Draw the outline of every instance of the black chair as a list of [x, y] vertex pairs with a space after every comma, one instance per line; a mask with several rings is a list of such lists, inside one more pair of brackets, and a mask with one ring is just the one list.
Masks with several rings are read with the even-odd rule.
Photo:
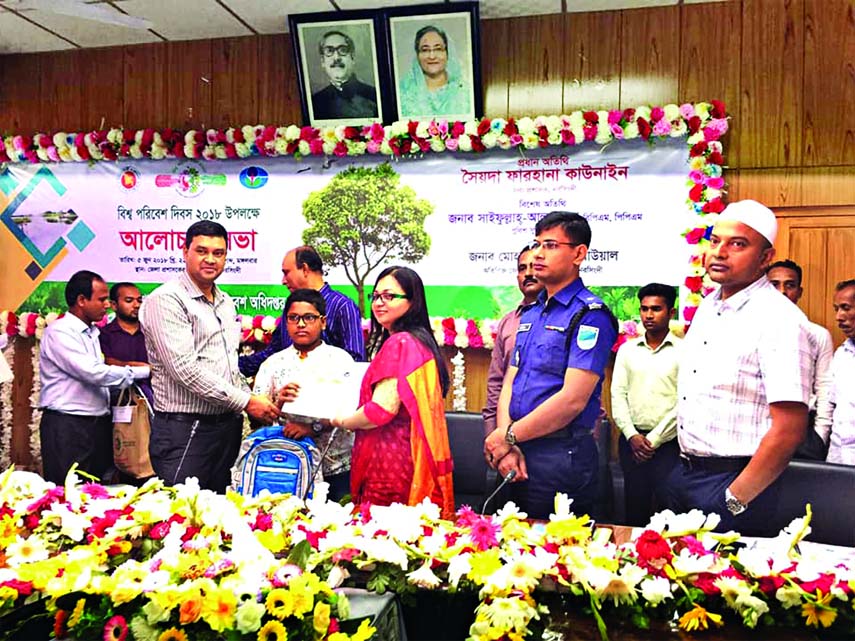
[[[447, 412], [446, 416], [451, 454], [454, 462], [453, 482], [456, 506], [468, 505], [479, 513], [489, 492], [488, 488], [493, 489], [495, 481], [495, 473], [486, 463], [483, 452], [484, 436], [484, 425], [482, 416], [478, 413], [460, 412]], [[493, 483], [489, 482], [492, 477]]]
[[805, 504], [810, 503], [812, 511], [811, 533], [805, 540], [842, 546], [855, 547], [855, 467], [814, 461], [795, 460], [790, 462], [780, 479], [782, 484], [777, 513], [769, 535], [773, 536], [793, 519], [805, 515]]

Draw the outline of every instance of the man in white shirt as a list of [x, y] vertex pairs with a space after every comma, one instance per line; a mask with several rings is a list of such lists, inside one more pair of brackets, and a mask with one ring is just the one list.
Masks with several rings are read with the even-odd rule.
[[[832, 419], [831, 391], [832, 381], [830, 368], [834, 351], [830, 332], [825, 327], [809, 321], [807, 327], [811, 344], [811, 378], [812, 384], [809, 411], [809, 423], [806, 439], [799, 447], [794, 457], [815, 460], [825, 460], [827, 452]], [[770, 264], [766, 271], [767, 278], [775, 288], [796, 305], [803, 294], [802, 281], [802, 268], [792, 260], [783, 260]]]
[[[326, 307], [324, 297], [316, 289], [295, 289], [286, 301], [283, 317], [291, 345], [267, 358], [261, 365], [255, 379], [254, 392], [271, 398], [287, 412], [288, 404], [300, 397], [318, 398], [313, 386], [351, 370], [355, 364], [352, 356], [343, 349], [324, 343], [321, 336], [326, 324]], [[327, 449], [332, 432], [327, 422], [304, 423], [300, 422], [287, 422], [283, 428], [284, 436], [295, 439], [312, 436], [321, 452], [327, 451], [322, 464], [323, 479], [329, 484], [328, 498], [337, 501], [350, 493], [350, 470], [353, 433], [339, 429]]]
[[827, 462], [855, 465], [855, 278], [837, 283], [833, 304], [837, 324], [846, 337], [845, 341], [835, 352], [832, 364], [833, 388], [832, 394], [833, 412], [833, 421]]
[[645, 334], [624, 344], [617, 353], [611, 384], [612, 416], [622, 434], [619, 443], [619, 457], [624, 476], [625, 522], [634, 526], [645, 526], [655, 510], [672, 508], [670, 484], [672, 473], [679, 464], [676, 421], [678, 354], [680, 339], [670, 332], [669, 323], [674, 316], [677, 292], [673, 286], [650, 282], [639, 290], [640, 314]]
[[777, 530], [776, 518], [795, 518], [800, 514], [778, 515], [779, 478], [806, 433], [811, 383], [811, 353], [806, 316], [794, 305], [779, 294], [763, 274], [773, 258], [777, 223], [773, 212], [758, 202], [747, 200], [730, 204], [720, 215], [713, 228], [705, 259], [706, 271], [721, 289], [702, 300], [681, 348], [678, 378], [678, 429], [682, 466], [679, 482], [674, 484], [678, 510], [696, 508], [721, 515], [719, 530], [734, 529], [749, 535], [771, 535]]
[[112, 425], [109, 388], [125, 388], [137, 380], [147, 378], [151, 372], [147, 366], [106, 365], [99, 342], [99, 328], [93, 324], [103, 319], [109, 305], [107, 285], [98, 274], [83, 270], [72, 275], [65, 287], [65, 297], [68, 307], [66, 314], [47, 327], [42, 338], [39, 356], [41, 385], [39, 403], [41, 409], [40, 436], [44, 479], [62, 485], [70, 468], [76, 462], [80, 470], [100, 478], [112, 465]]

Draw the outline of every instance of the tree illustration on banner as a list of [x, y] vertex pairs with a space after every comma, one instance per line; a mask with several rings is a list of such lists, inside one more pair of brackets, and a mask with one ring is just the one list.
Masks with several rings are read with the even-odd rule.
[[327, 265], [342, 266], [348, 279], [357, 288], [360, 313], [365, 316], [365, 282], [371, 272], [379, 266], [401, 261], [415, 263], [425, 256], [430, 248], [430, 238], [424, 228], [425, 219], [433, 212], [433, 204], [427, 200], [419, 198], [412, 188], [400, 185], [400, 177], [387, 162], [373, 167], [351, 167], [337, 174], [324, 188], [309, 195], [303, 205], [303, 214], [309, 226], [303, 233], [303, 242], [314, 247]]

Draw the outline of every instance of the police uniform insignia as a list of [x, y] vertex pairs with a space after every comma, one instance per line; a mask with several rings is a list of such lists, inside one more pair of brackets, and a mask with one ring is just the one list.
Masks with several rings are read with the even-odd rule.
[[519, 325], [517, 332], [519, 333], [523, 332], [527, 332], [531, 330], [531, 323], [523, 323]]
[[576, 342], [579, 349], [586, 350], [592, 349], [597, 343], [599, 332], [599, 328], [594, 326], [584, 325], [580, 325], [577, 335]]

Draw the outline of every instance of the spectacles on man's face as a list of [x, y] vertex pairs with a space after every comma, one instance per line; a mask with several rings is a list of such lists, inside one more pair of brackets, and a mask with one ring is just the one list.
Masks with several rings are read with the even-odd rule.
[[531, 250], [536, 250], [542, 247], [548, 251], [554, 251], [564, 244], [564, 246], [577, 247], [583, 243], [564, 242], [551, 239], [547, 239], [542, 241], [534, 240], [529, 246]]
[[371, 297], [372, 303], [376, 303], [382, 301], [385, 303], [389, 303], [394, 300], [403, 300], [409, 298], [404, 294], [400, 294], [388, 292], [374, 292]]
[[437, 55], [442, 54], [446, 52], [446, 47], [441, 45], [433, 47], [423, 47], [419, 48], [418, 53], [421, 55], [427, 55], [432, 54]]
[[350, 55], [352, 51], [350, 46], [346, 44], [335, 46], [325, 46], [321, 47], [321, 51], [325, 57], [331, 57], [337, 54], [341, 56], [345, 56]]
[[302, 315], [298, 314], [290, 314], [286, 315], [286, 319], [289, 323], [297, 325], [302, 321], [305, 325], [313, 324], [316, 322], [322, 317], [317, 314], [307, 313]]

